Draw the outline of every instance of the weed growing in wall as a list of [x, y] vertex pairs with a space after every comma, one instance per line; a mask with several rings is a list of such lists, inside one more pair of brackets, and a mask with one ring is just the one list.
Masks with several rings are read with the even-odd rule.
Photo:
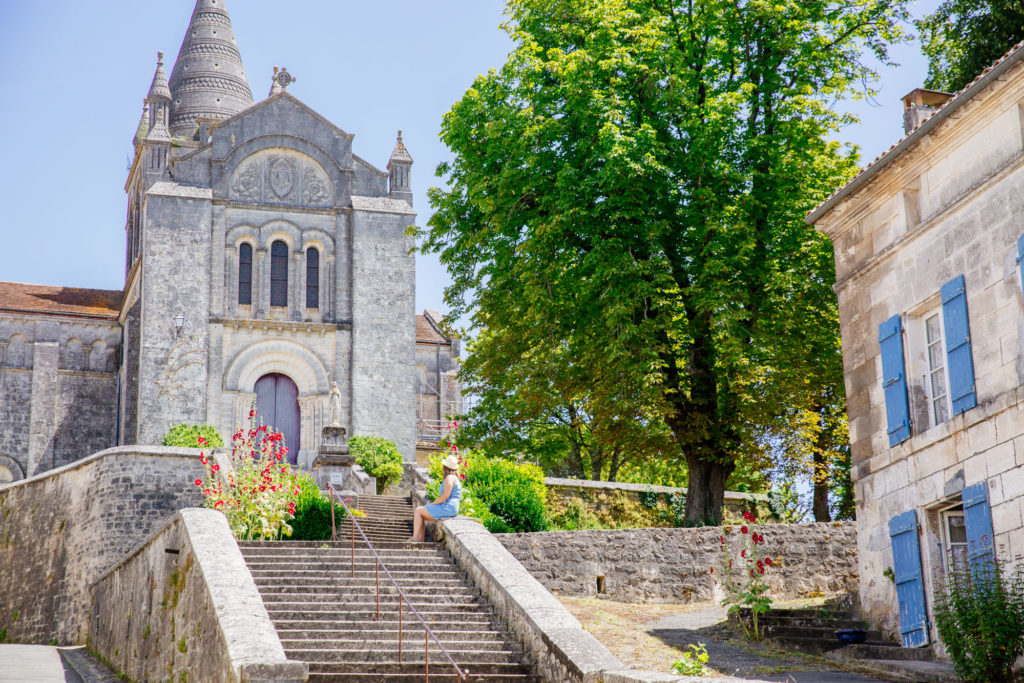
[[[734, 560], [726, 537], [735, 530], [735, 526], [723, 526], [720, 541], [722, 561], [718, 576], [726, 596], [721, 603], [727, 607], [730, 614], [735, 613], [747, 637], [760, 641], [764, 636], [763, 629], [759, 624], [759, 616], [770, 609], [772, 601], [768, 593], [768, 586], [765, 578], [766, 572], [779, 563], [764, 552], [764, 536], [754, 529], [755, 515], [747, 510], [743, 513], [744, 523], [739, 528], [742, 541], [740, 557]], [[749, 608], [750, 616], [749, 623], [742, 612]], [[710, 572], [715, 575], [715, 568], [711, 567]]]
[[[233, 449], [227, 466], [230, 471], [223, 472], [214, 458], [202, 453], [201, 460], [207, 469], [206, 479], [198, 478], [193, 482], [204, 491], [204, 506], [224, 512], [234, 537], [241, 540], [265, 539], [270, 540], [292, 535], [290, 522], [296, 511], [296, 500], [300, 492], [296, 476], [285, 458], [287, 452], [281, 433], [269, 431], [266, 425], [256, 425], [256, 410], [250, 410], [248, 430], [239, 429], [233, 436]], [[205, 440], [201, 436], [200, 447], [206, 446]]]

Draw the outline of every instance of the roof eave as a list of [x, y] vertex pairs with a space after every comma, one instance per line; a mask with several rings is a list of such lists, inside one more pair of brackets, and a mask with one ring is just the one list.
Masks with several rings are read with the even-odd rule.
[[805, 219], [806, 224], [814, 226], [823, 216], [865, 184], [897, 158], [963, 106], [1024, 58], [1024, 47], [1018, 47], [957, 95], [938, 111], [852, 180], [810, 212]]

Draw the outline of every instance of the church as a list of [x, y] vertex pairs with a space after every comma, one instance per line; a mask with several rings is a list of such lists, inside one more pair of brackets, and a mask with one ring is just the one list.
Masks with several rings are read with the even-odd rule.
[[[255, 102], [223, 0], [198, 0], [168, 78], [160, 52], [134, 139], [134, 156], [124, 188], [127, 193], [125, 275], [123, 290], [97, 290], [0, 282], [0, 483], [37, 474], [115, 445], [158, 444], [171, 425], [210, 423], [228, 440], [254, 405], [264, 422], [282, 432], [294, 463], [308, 468], [317, 451], [333, 385], [341, 392], [341, 421], [349, 434], [373, 434], [393, 440], [407, 461], [416, 457], [419, 417], [430, 416], [433, 429], [462, 406], [456, 382], [458, 342], [441, 331], [437, 312], [415, 315], [414, 242], [406, 229], [416, 221], [410, 184], [413, 161], [399, 133], [390, 157], [381, 168], [353, 153], [353, 135], [325, 119], [287, 91], [294, 78], [284, 69], [275, 71], [267, 98]], [[432, 357], [429, 370], [418, 357]]]

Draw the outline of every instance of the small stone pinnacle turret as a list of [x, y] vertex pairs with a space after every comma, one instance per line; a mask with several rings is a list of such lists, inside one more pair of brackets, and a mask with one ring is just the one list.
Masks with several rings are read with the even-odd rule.
[[392, 198], [405, 200], [411, 207], [413, 203], [411, 188], [411, 168], [413, 160], [402, 140], [402, 131], [398, 130], [396, 143], [387, 166], [390, 173], [389, 182], [389, 193]]

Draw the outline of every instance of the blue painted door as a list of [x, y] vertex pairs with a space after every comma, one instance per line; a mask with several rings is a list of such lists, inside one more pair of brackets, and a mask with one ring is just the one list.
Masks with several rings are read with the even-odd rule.
[[889, 533], [892, 545], [896, 590], [899, 608], [901, 640], [904, 647], [922, 647], [930, 643], [922, 575], [920, 549], [917, 528], [917, 517], [915, 509], [894, 516], [889, 523]]
[[285, 446], [288, 448], [287, 459], [289, 463], [296, 464], [300, 445], [300, 416], [298, 402], [298, 389], [294, 382], [283, 374], [273, 373], [261, 377], [255, 384], [257, 418], [274, 431], [282, 433]]
[[989, 567], [994, 556], [993, 549], [993, 531], [989, 504], [987, 498], [987, 482], [983, 481], [964, 488], [962, 494], [966, 530], [968, 545], [968, 559], [972, 569], [984, 569]]

